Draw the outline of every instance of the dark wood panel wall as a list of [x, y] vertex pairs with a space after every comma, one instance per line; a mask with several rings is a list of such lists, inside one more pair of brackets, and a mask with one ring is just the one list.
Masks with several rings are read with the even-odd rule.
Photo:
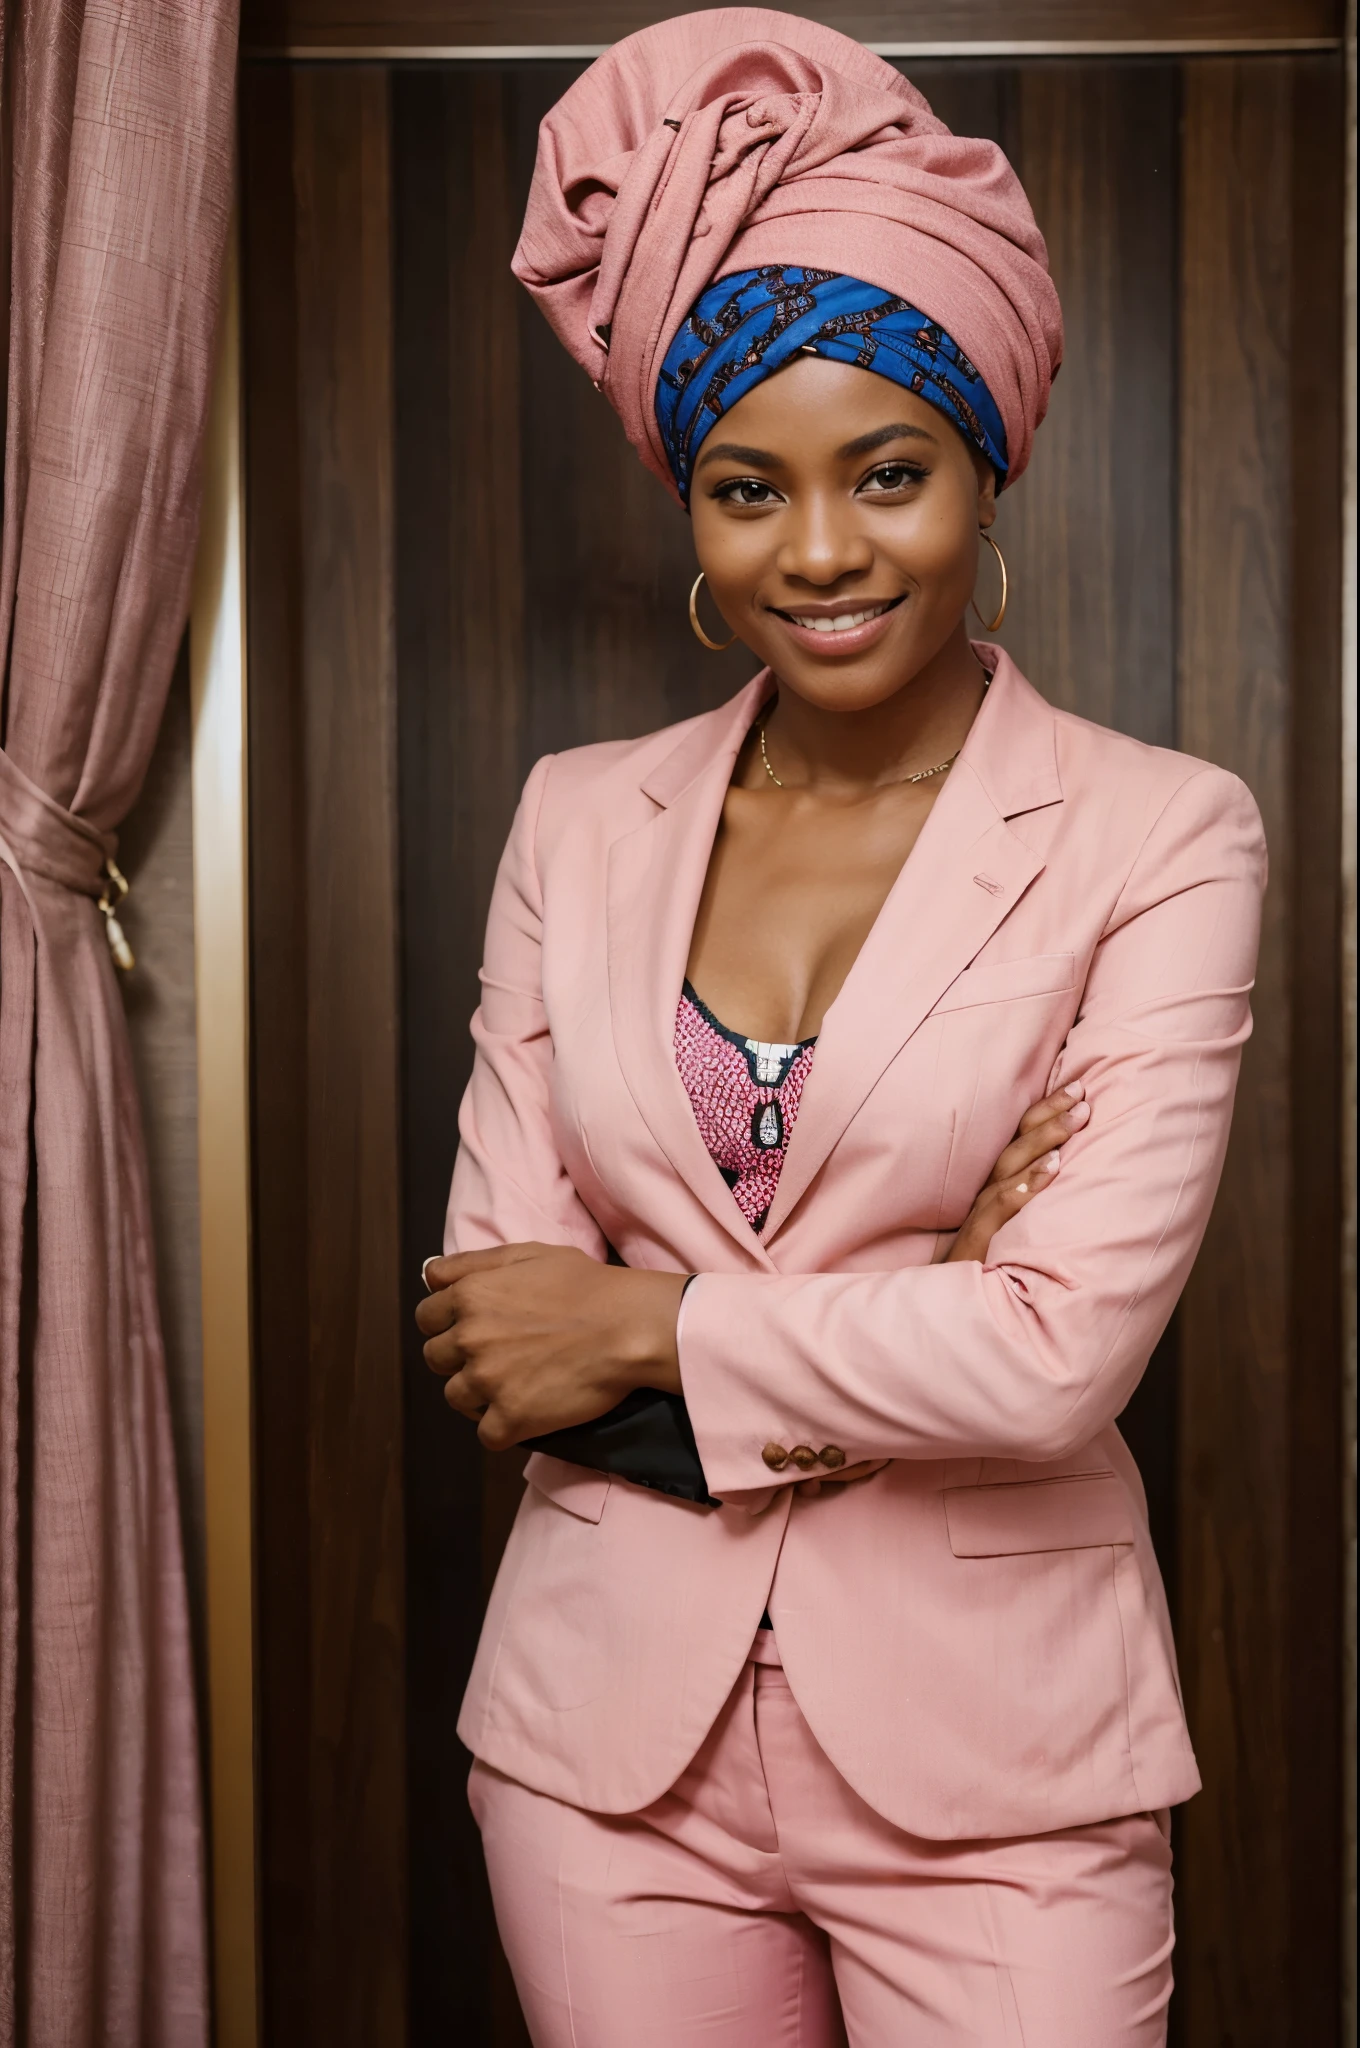
[[1186, 1941], [1181, 1973], [1188, 2042], [1221, 2038], [1231, 2016], [1251, 2013], [1252, 2039], [1305, 2043], [1338, 2039], [1340, 1954], [1339, 1616], [1339, 1135], [1335, 1113], [1313, 1109], [1314, 1075], [1338, 1101], [1338, 906], [1339, 444], [1333, 396], [1340, 389], [1339, 214], [1330, 143], [1340, 129], [1339, 79], [1327, 68], [1276, 61], [1198, 64], [1187, 71], [1182, 215], [1180, 745], [1231, 767], [1252, 786], [1265, 819], [1272, 864], [1250, 1044], [1222, 1191], [1182, 1309], [1182, 1552], [1182, 1671], [1206, 1785], [1185, 1813]]
[[402, 1286], [393, 573], [390, 87], [381, 73], [351, 70], [265, 78], [245, 99], [246, 322], [257, 1344], [257, 1436], [264, 2011], [270, 2042], [384, 2048], [406, 2037], [407, 1908], [401, 1342], [409, 1289]]
[[[515, 1460], [484, 1460], [425, 1372], [410, 1325], [421, 1258], [438, 1243], [490, 882], [521, 779], [541, 752], [657, 726], [725, 698], [751, 669], [747, 655], [707, 656], [689, 637], [689, 531], [507, 273], [540, 117], [578, 66], [248, 66], [244, 116], [259, 1268], [259, 1493], [266, 2034], [270, 2043], [510, 2043], [523, 2038], [494, 1940], [453, 1723], [489, 1580], [519, 1491]], [[1043, 691], [1079, 712], [1235, 767], [1262, 801], [1276, 863], [1256, 1013], [1225, 1189], [1182, 1313], [1125, 1422], [1149, 1485], [1207, 1789], [1183, 1822], [1177, 2029], [1182, 2048], [1327, 2048], [1338, 2039], [1340, 1450], [1335, 1117], [1340, 65], [1324, 57], [913, 63], [911, 72], [950, 124], [1002, 140], [1034, 197], [1066, 308], [1070, 351], [1032, 467], [997, 526], [1016, 592], [1003, 639]]]
[[[906, 43], [1147, 42], [1249, 44], [1341, 38], [1345, 10], [1340, 0], [917, 0], [909, 10], [882, 0], [793, 0], [784, 10], [825, 21], [866, 42]], [[242, 44], [252, 54], [294, 48], [606, 44], [679, 10], [641, 0], [242, 0]]]

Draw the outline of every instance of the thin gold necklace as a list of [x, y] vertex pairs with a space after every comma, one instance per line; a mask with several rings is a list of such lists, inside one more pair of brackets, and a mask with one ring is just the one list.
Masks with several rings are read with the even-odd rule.
[[[963, 749], [959, 749], [946, 760], [933, 766], [897, 779], [897, 784], [916, 784], [948, 770], [958, 758]], [[759, 727], [760, 752], [764, 768], [770, 780], [782, 790], [786, 785], [775, 773], [769, 761], [766, 745], [765, 730], [766, 721], [762, 720]]]

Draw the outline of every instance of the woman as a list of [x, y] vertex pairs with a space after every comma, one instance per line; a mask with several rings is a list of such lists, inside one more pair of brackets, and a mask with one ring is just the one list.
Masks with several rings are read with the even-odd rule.
[[684, 1398], [712, 1507], [538, 1453], [495, 1589], [461, 1724], [504, 1943], [539, 2048], [1003, 2044], [1066, 2048], [1162, 2042], [1170, 1983], [1169, 1807], [1197, 1789], [1139, 1478], [1115, 1426], [1189, 1272], [1223, 1159], [1253, 966], [1264, 852], [1252, 799], [1231, 776], [1052, 711], [997, 646], [969, 641], [964, 622], [998, 489], [1021, 474], [1060, 354], [1061, 325], [1040, 236], [1008, 164], [990, 144], [953, 138], [890, 67], [813, 22], [723, 9], [645, 30], [600, 59], [547, 117], [517, 269], [651, 466], [688, 505], [711, 612], [767, 666], [731, 704], [668, 732], [541, 761], [528, 781], [494, 897], [446, 1243], [419, 1320], [451, 1401], [494, 1449], [592, 1420], [644, 1386]]

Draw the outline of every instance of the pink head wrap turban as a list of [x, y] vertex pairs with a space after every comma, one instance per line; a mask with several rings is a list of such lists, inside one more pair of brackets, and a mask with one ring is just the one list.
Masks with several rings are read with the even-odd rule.
[[584, 73], [543, 120], [525, 222], [512, 265], [567, 348], [612, 402], [643, 461], [675, 491], [654, 411], [657, 376], [668, 345], [701, 292], [719, 276], [768, 264], [804, 265], [851, 275], [900, 296], [941, 326], [978, 366], [1005, 423], [1010, 482], [1025, 468], [1062, 354], [1062, 315], [1041, 236], [1022, 188], [1002, 151], [989, 141], [956, 137], [932, 113], [923, 96], [888, 64], [834, 29], [776, 11], [736, 7], [692, 13], [647, 28], [612, 47]]

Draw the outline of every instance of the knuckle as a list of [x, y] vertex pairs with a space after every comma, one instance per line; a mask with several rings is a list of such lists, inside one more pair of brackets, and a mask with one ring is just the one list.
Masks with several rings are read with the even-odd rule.
[[488, 1337], [485, 1323], [479, 1315], [474, 1312], [458, 1318], [458, 1336], [461, 1352], [470, 1357], [476, 1356], [486, 1348]]

